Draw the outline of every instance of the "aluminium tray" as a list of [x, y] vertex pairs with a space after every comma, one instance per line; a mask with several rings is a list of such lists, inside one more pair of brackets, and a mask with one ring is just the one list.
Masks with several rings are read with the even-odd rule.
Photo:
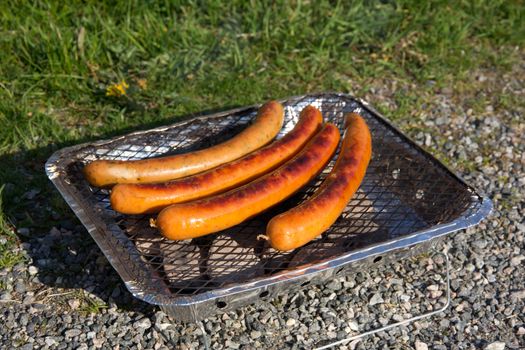
[[266, 242], [255, 239], [258, 234], [264, 234], [266, 224], [271, 217], [297, 204], [312, 194], [333, 166], [334, 159], [317, 178], [291, 198], [266, 212], [233, 228], [202, 238], [180, 242], [163, 239], [149, 224], [150, 215], [133, 216], [116, 213], [109, 205], [108, 190], [89, 186], [80, 172], [85, 164], [96, 159], [139, 159], [200, 149], [223, 141], [243, 129], [253, 120], [258, 106], [251, 106], [194, 118], [170, 125], [100, 141], [65, 148], [54, 153], [45, 165], [47, 174], [123, 280], [126, 286], [135, 297], [159, 306], [175, 319], [183, 321], [198, 321], [219, 312], [230, 310], [313, 282], [322, 282], [337, 275], [358, 271], [372, 264], [400, 259], [427, 250], [447, 234], [475, 225], [491, 212], [492, 202], [477, 192], [427, 152], [423, 150], [366, 103], [346, 94], [321, 93], [280, 100], [285, 106], [285, 122], [279, 138], [293, 127], [302, 109], [310, 103], [320, 109], [326, 121], [335, 122], [342, 130], [344, 113], [355, 111], [364, 116], [371, 130], [373, 141], [373, 155], [363, 183], [340, 217], [322, 237], [292, 252], [280, 253], [268, 247]]

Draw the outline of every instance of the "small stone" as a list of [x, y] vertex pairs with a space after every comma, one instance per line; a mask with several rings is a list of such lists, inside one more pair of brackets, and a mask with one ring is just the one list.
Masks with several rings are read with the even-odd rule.
[[351, 341], [348, 346], [350, 349], [351, 350], [355, 350], [358, 344], [362, 339], [356, 339], [352, 341]]
[[520, 336], [525, 335], [525, 328], [523, 327], [519, 327], [517, 332], [517, 336], [518, 335]]
[[77, 336], [81, 334], [82, 333], [81, 330], [77, 329], [70, 329], [65, 332], [65, 337], [68, 338], [72, 338]]
[[387, 318], [383, 317], [379, 317], [378, 319], [379, 323], [383, 326], [387, 325], [389, 321]]
[[488, 243], [488, 241], [483, 239], [479, 239], [472, 242], [471, 245], [480, 250], [481, 250], [487, 247]]
[[161, 331], [163, 331], [170, 327], [173, 324], [169, 323], [157, 323], [155, 324], [156, 328], [157, 328]]
[[133, 325], [134, 328], [149, 329], [151, 326], [151, 322], [149, 318], [143, 318], [143, 319], [136, 321]]
[[520, 300], [525, 298], [525, 288], [524, 290], [518, 291], [511, 293], [510, 298], [511, 300], [515, 301]]
[[262, 335], [260, 331], [254, 331], [256, 330], [252, 331], [250, 334], [250, 337], [253, 339], [258, 339]]
[[415, 345], [415, 350], [428, 350], [428, 348], [427, 344], [418, 340], [416, 340]]
[[399, 314], [396, 314], [392, 316], [392, 319], [397, 322], [401, 322], [404, 321], [404, 317], [403, 316]]
[[410, 296], [404, 294], [400, 296], [400, 301], [404, 302], [408, 302], [410, 300]]
[[56, 342], [54, 338], [52, 337], [46, 337], [45, 340], [45, 344], [50, 347], [56, 344]]
[[34, 266], [30, 265], [32, 266], [29, 266], [28, 271], [31, 276], [33, 276], [37, 274], [38, 272], [38, 268]]
[[240, 344], [237, 343], [230, 340], [226, 340], [225, 344], [226, 348], [231, 349], [238, 349], [240, 348]]
[[369, 302], [369, 305], [372, 306], [378, 304], [384, 303], [384, 301], [380, 294], [376, 293], [371, 298]]
[[445, 318], [441, 320], [440, 323], [439, 322], [441, 328], [444, 329], [449, 328], [450, 324], [450, 321], [446, 318]]
[[341, 289], [342, 287], [341, 283], [335, 279], [326, 284], [326, 288], [331, 289], [329, 290], [337, 291]]
[[26, 287], [24, 283], [22, 282], [17, 282], [15, 285], [15, 291], [18, 293], [25, 293], [26, 291]]
[[104, 338], [94, 338], [93, 341], [93, 345], [97, 348], [101, 348], [104, 343]]
[[54, 238], [57, 238], [61, 236], [62, 235], [59, 229], [55, 227], [52, 227], [52, 228], [49, 233], [50, 236]]
[[310, 325], [309, 330], [309, 332], [312, 333], [318, 332], [321, 329], [318, 322], [314, 322]]
[[438, 117], [435, 121], [436, 125], [442, 125], [446, 124], [448, 120], [447, 118], [442, 116], [443, 117]]
[[288, 327], [292, 327], [296, 324], [296, 320], [292, 318], [289, 318], [286, 322], [286, 326]]
[[437, 285], [430, 285], [425, 288], [429, 291], [435, 291], [439, 290], [439, 286]]
[[429, 297], [432, 299], [436, 299], [442, 296], [443, 295], [443, 291], [437, 290], [433, 291], [430, 291], [429, 293]]
[[91, 331], [87, 333], [86, 336], [87, 339], [93, 339], [96, 335], [97, 334], [93, 331]]
[[19, 322], [22, 326], [26, 326], [28, 324], [29, 320], [29, 316], [26, 314], [22, 314], [20, 317]]
[[485, 82], [487, 79], [487, 77], [481, 74], [481, 75], [478, 76], [477, 79], [479, 82]]
[[356, 321], [352, 320], [353, 321], [348, 322], [348, 327], [353, 331], [358, 331], [359, 327], [358, 329], [358, 323]]
[[30, 232], [29, 228], [22, 227], [17, 229], [17, 233], [23, 236], [27, 236], [31, 233]]
[[505, 343], [503, 342], [494, 342], [486, 346], [485, 349], [486, 350], [504, 350], [505, 348]]
[[67, 301], [68, 304], [71, 309], [71, 310], [75, 310], [79, 308], [80, 306], [80, 300], [76, 299], [71, 299]]
[[525, 260], [525, 256], [521, 255], [517, 256], [513, 256], [515, 257], [511, 258], [510, 263], [511, 266], [517, 266], [522, 262], [520, 261]]
[[430, 134], [425, 134], [425, 138], [424, 145], [428, 147], [431, 146], [432, 142], [432, 138]]

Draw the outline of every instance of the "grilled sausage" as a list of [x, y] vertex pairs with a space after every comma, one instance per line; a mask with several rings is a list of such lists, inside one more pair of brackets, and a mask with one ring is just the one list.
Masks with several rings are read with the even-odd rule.
[[142, 184], [118, 184], [112, 188], [110, 200], [112, 207], [116, 211], [127, 214], [138, 214], [156, 212], [171, 204], [185, 202], [225, 191], [248, 182], [274, 169], [295, 155], [321, 127], [322, 121], [322, 116], [319, 110], [312, 106], [307, 106], [301, 113], [299, 120], [294, 129], [282, 138], [263, 148], [234, 161], [206, 171], [201, 173], [164, 183]]
[[346, 118], [347, 126], [339, 157], [333, 169], [321, 186], [312, 197], [294, 208], [273, 218], [268, 222], [266, 236], [273, 248], [282, 251], [291, 250], [304, 245], [328, 229], [337, 219], [363, 180], [371, 155], [371, 135], [366, 123], [362, 117], [354, 113], [350, 113]]
[[284, 110], [282, 105], [275, 101], [270, 101], [261, 107], [253, 124], [248, 127], [237, 135], [225, 142], [208, 148], [188, 153], [149, 159], [130, 161], [108, 160], [97, 160], [87, 165], [84, 169], [84, 173], [90, 184], [101, 187], [121, 183], [138, 183], [167, 181], [201, 172], [239, 158], [269, 143], [279, 132], [283, 124]]
[[155, 224], [160, 230], [163, 236], [169, 239], [180, 240], [198, 237], [225, 229], [240, 223], [254, 216], [287, 198], [307, 183], [321, 171], [334, 153], [340, 137], [337, 127], [333, 124], [326, 124], [296, 156], [275, 170], [245, 185], [218, 195], [190, 202], [171, 205], [160, 212]]

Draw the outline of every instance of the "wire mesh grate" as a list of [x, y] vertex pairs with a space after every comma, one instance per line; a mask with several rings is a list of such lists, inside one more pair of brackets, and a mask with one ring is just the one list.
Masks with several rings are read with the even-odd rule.
[[324, 94], [319, 96], [307, 96], [285, 102], [285, 123], [278, 139], [293, 128], [302, 109], [311, 104], [320, 109], [326, 121], [334, 122], [342, 131], [345, 113], [356, 111], [365, 117], [373, 136], [373, 156], [363, 183], [338, 220], [322, 236], [296, 251], [283, 253], [272, 250], [265, 241], [257, 240], [257, 235], [264, 234], [267, 222], [274, 216], [296, 205], [313, 194], [334, 164], [336, 156], [319, 176], [292, 197], [253, 219], [213, 235], [187, 241], [169, 241], [160, 236], [157, 231], [149, 226], [150, 215], [131, 216], [119, 214], [111, 209], [107, 189], [90, 187], [81, 174], [82, 166], [95, 159], [140, 159], [201, 149], [227, 139], [247, 126], [256, 114], [256, 109], [252, 108], [212, 118], [201, 118], [168, 127], [128, 135], [102, 144], [92, 145], [78, 150], [65, 173], [66, 179], [107, 225], [107, 234], [130, 258], [141, 262], [142, 272], [168, 290], [171, 296], [190, 296], [213, 290], [270, 276], [280, 272], [331, 258], [375, 243], [410, 234], [455, 219], [472, 205], [472, 192], [443, 168], [436, 166], [437, 162], [415, 147], [393, 128], [370, 112], [354, 99], [334, 94]]

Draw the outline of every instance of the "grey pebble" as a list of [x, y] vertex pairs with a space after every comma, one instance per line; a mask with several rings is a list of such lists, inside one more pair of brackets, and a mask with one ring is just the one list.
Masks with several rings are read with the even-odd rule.
[[83, 332], [79, 329], [68, 329], [64, 334], [66, 338], [72, 338], [77, 336], [81, 334]]
[[353, 331], [358, 331], [359, 329], [358, 323], [355, 321], [353, 320], [348, 322], [348, 327]]
[[525, 298], [525, 289], [522, 290], [513, 292], [510, 295], [511, 300], [516, 301], [520, 300]]
[[510, 266], [517, 266], [521, 264], [521, 262], [525, 260], [525, 256], [521, 255], [519, 255], [511, 258], [510, 262]]
[[38, 268], [34, 266], [29, 266], [28, 271], [31, 276], [33, 276], [37, 274], [38, 272]]
[[342, 285], [337, 279], [333, 279], [325, 285], [325, 288], [335, 291], [342, 289]]
[[150, 319], [148, 318], [143, 318], [143, 319], [136, 321], [133, 325], [134, 328], [149, 329], [151, 326], [152, 325]]
[[21, 294], [26, 292], [26, 286], [24, 282], [20, 281], [15, 284], [15, 289], [14, 287], [15, 292], [19, 293]]
[[504, 350], [505, 348], [505, 343], [503, 342], [501, 342], [497, 341], [499, 342], [494, 342], [487, 345], [484, 349], [485, 350]]
[[17, 229], [17, 233], [23, 236], [28, 236], [30, 235], [30, 231], [29, 228], [22, 227]]
[[384, 301], [380, 294], [376, 293], [377, 294], [373, 294], [371, 298], [370, 297], [369, 305], [372, 305], [371, 306], [379, 304], [384, 303]]
[[46, 337], [45, 340], [45, 344], [50, 347], [57, 344], [56, 340], [52, 337]]
[[250, 333], [250, 337], [253, 339], [258, 339], [262, 334], [261, 332], [257, 331], [253, 331]]
[[418, 340], [417, 339], [414, 345], [415, 346], [415, 350], [428, 350], [428, 345], [425, 343]]

